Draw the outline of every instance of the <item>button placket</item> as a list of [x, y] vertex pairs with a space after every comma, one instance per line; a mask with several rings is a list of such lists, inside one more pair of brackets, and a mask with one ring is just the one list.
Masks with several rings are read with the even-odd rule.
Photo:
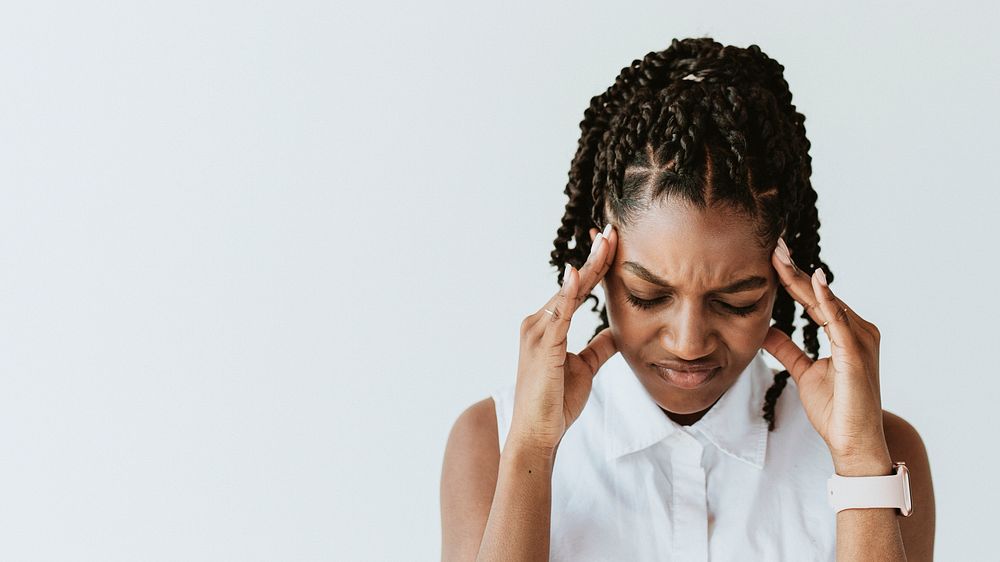
[[671, 464], [673, 476], [672, 515], [674, 521], [672, 543], [677, 560], [708, 562], [708, 521], [705, 471], [702, 465], [703, 445], [693, 436], [682, 429], [671, 436]]

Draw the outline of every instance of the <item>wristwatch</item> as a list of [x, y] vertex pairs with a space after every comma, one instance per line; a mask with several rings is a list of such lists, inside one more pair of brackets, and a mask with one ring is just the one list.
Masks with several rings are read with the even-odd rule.
[[897, 515], [908, 517], [912, 512], [908, 468], [903, 461], [893, 462], [894, 474], [885, 476], [847, 477], [835, 474], [828, 479], [828, 500], [836, 513], [844, 509], [863, 508], [897, 508]]

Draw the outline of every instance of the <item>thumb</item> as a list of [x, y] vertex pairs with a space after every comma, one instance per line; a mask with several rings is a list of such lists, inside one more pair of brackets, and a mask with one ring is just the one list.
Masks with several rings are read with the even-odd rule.
[[578, 355], [588, 366], [592, 378], [595, 375], [601, 366], [612, 356], [618, 351], [616, 343], [612, 335], [611, 327], [608, 327], [598, 333]]
[[801, 375], [813, 365], [813, 360], [786, 334], [775, 326], [771, 326], [763, 342], [763, 348], [774, 357], [786, 368], [798, 385]]

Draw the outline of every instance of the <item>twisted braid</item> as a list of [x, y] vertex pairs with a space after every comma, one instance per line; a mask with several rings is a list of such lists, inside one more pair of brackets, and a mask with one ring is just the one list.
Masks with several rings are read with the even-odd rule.
[[[756, 44], [745, 48], [723, 45], [708, 37], [674, 39], [666, 49], [648, 54], [623, 69], [608, 90], [592, 98], [580, 124], [581, 133], [564, 192], [568, 199], [549, 260], [557, 269], [557, 283], [562, 284], [565, 263], [581, 268], [590, 253], [589, 229], [602, 227], [611, 219], [624, 228], [659, 199], [672, 194], [703, 208], [722, 202], [752, 218], [761, 248], [773, 249], [779, 235], [783, 235], [799, 267], [809, 272], [822, 267], [831, 283], [834, 275], [821, 259], [817, 195], [810, 182], [811, 162], [803, 115], [796, 110], [781, 64], [764, 54]], [[772, 315], [776, 327], [791, 337], [795, 329], [795, 300], [779, 286]], [[775, 405], [791, 374], [782, 369], [767, 391], [762, 411], [770, 431], [775, 429]], [[803, 309], [803, 341], [808, 354], [818, 360], [818, 326]], [[594, 335], [609, 326], [607, 306], [600, 306], [593, 292], [585, 300], [593, 300], [601, 322]]]

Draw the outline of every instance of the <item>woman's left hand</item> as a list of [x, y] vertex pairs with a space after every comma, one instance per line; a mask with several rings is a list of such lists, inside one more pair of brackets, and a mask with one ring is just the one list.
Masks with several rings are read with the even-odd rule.
[[783, 240], [779, 241], [771, 259], [782, 284], [795, 301], [801, 303], [813, 320], [824, 328], [830, 342], [831, 356], [814, 361], [782, 331], [772, 325], [762, 346], [789, 371], [798, 388], [801, 402], [810, 421], [829, 447], [838, 473], [844, 475], [857, 467], [883, 467], [891, 463], [883, 428], [879, 375], [879, 348], [880, 334], [876, 326], [862, 318], [835, 295], [828, 286], [822, 269], [818, 269], [811, 276], [798, 269], [793, 263]]

